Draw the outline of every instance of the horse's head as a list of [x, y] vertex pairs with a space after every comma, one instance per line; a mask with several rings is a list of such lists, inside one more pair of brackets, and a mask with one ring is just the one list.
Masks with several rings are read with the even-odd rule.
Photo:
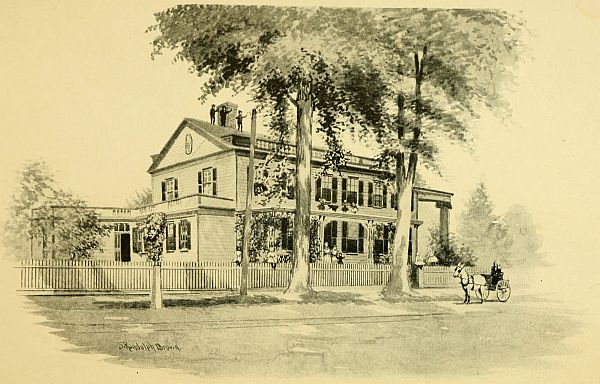
[[453, 277], [456, 278], [460, 276], [463, 270], [464, 266], [464, 264], [463, 263], [459, 263], [455, 268], [453, 273]]

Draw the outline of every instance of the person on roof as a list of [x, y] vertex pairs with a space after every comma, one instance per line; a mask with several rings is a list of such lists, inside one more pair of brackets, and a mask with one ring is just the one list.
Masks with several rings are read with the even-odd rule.
[[209, 114], [210, 114], [210, 122], [211, 124], [215, 124], [215, 120], [216, 112], [215, 104], [212, 104]]
[[221, 126], [225, 127], [226, 126], [227, 114], [228, 114], [233, 111], [232, 110], [232, 109], [225, 106], [221, 106], [219, 109], [220, 118], [220, 122]]
[[247, 115], [242, 115], [242, 111], [238, 111], [238, 115], [236, 116], [237, 126], [238, 131], [242, 132], [243, 130], [243, 118], [247, 117], [245, 116]]

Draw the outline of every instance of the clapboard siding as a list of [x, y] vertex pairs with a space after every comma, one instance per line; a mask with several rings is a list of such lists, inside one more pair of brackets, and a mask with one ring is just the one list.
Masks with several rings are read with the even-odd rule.
[[234, 259], [236, 243], [235, 220], [233, 213], [229, 215], [205, 214], [198, 217], [199, 222], [198, 231], [198, 238], [200, 253], [198, 259], [200, 262], [213, 261], [226, 261], [230, 262]]
[[217, 183], [218, 189], [217, 196], [231, 199], [235, 199], [235, 158], [233, 152], [223, 153], [206, 158], [200, 161], [181, 165], [173, 168], [158, 172], [152, 175], [152, 181], [153, 203], [161, 203], [162, 195], [161, 182], [168, 178], [177, 178], [178, 182], [178, 192], [179, 196], [186, 196], [193, 195], [198, 193], [198, 172], [205, 168], [212, 167], [217, 168]]

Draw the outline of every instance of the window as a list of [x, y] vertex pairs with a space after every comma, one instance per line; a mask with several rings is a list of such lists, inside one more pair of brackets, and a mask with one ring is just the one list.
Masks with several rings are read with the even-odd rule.
[[390, 241], [393, 236], [393, 231], [391, 231], [389, 225], [381, 224], [376, 224], [375, 229], [374, 254], [376, 255], [389, 254], [389, 247]]
[[355, 178], [349, 178], [348, 180], [347, 201], [350, 204], [357, 204], [357, 181], [359, 181]]
[[393, 192], [390, 195], [390, 207], [397, 210], [397, 193]]
[[295, 189], [294, 180], [290, 177], [291, 173], [289, 173], [288, 176], [288, 178], [286, 182], [287, 195], [287, 199], [293, 200], [294, 198], [295, 200]]
[[353, 204], [351, 203], [357, 204], [357, 190], [358, 178], [343, 178], [342, 181], [342, 202], [344, 203]]
[[166, 228], [166, 248], [167, 252], [171, 252], [176, 250], [176, 227], [174, 222], [168, 222]]
[[335, 245], [337, 248], [337, 238], [338, 236], [337, 231], [338, 233], [337, 226], [337, 221], [332, 221], [328, 223], [327, 223], [324, 228], [324, 244], [327, 243], [328, 248], [333, 248]]
[[351, 254], [364, 253], [364, 240], [365, 232], [363, 224], [352, 222], [345, 222], [345, 220], [342, 224], [342, 253], [349, 253]]
[[217, 169], [210, 167], [211, 168], [206, 168], [199, 172], [198, 173], [198, 193], [200, 194], [217, 196], [218, 192], [217, 183]]
[[382, 183], [378, 183], [380, 182], [374, 184], [373, 199], [373, 207], [380, 208], [385, 208], [387, 204], [386, 205], [387, 191], [387, 187]]
[[167, 179], [161, 183], [162, 195], [162, 201], [167, 201], [175, 199], [179, 198], [178, 197], [178, 180], [175, 178], [169, 178]]
[[187, 220], [181, 220], [179, 223], [179, 250], [187, 250], [191, 249], [191, 223]]
[[293, 225], [289, 219], [285, 217], [281, 219], [281, 249], [293, 251]]
[[316, 189], [315, 200], [318, 201], [323, 200], [328, 203], [337, 203], [338, 187], [338, 181], [336, 177], [325, 175], [326, 176], [319, 177], [316, 182]]
[[143, 231], [138, 228], [134, 227], [133, 229], [132, 227], [133, 248], [133, 252], [139, 254], [143, 253], [144, 249], [143, 244]]
[[368, 184], [368, 206], [371, 207], [373, 206], [373, 184], [374, 183], [370, 182]]

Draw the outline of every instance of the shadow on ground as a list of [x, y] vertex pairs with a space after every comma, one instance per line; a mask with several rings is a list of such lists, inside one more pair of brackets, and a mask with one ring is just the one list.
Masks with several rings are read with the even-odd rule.
[[[169, 298], [163, 299], [163, 307], [169, 308], [186, 307], [190, 307], [203, 308], [224, 305], [250, 305], [277, 304], [283, 302], [277, 298], [265, 295], [253, 295], [244, 297], [237, 295], [220, 296], [201, 298]], [[147, 300], [123, 301], [114, 301], [98, 301], [94, 304], [101, 309], [126, 309], [149, 308], [151, 303]]]
[[302, 296], [302, 300], [298, 303], [303, 304], [309, 304], [307, 303], [316, 304], [329, 303], [344, 304], [348, 304], [348, 303], [360, 305], [367, 305], [373, 303], [362, 298], [360, 294], [345, 292], [319, 291], [314, 291], [310, 293]]

